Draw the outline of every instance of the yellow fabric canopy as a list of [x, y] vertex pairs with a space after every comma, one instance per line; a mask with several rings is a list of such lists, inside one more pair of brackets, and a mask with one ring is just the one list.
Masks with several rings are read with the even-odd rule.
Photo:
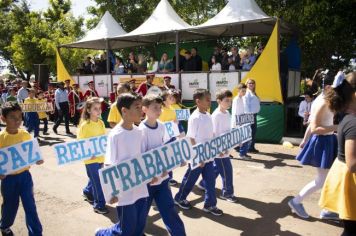
[[66, 69], [63, 63], [57, 48], [56, 53], [57, 71], [57, 81], [60, 82], [64, 82], [64, 81], [69, 79], [72, 82], [69, 84], [74, 84], [75, 82]]
[[[240, 82], [245, 83], [247, 79], [252, 79], [256, 81], [256, 93], [259, 97], [261, 101], [276, 102], [283, 103], [280, 80], [279, 67], [279, 37], [278, 26], [279, 22], [277, 21], [268, 42], [259, 58], [255, 64]], [[237, 86], [233, 91], [234, 96], [236, 96], [238, 92]]]

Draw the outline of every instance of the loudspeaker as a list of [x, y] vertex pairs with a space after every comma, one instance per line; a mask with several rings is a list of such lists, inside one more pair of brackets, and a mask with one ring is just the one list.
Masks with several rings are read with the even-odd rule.
[[34, 64], [33, 67], [34, 69], [35, 79], [41, 89], [41, 90], [46, 91], [48, 90], [49, 76], [49, 66], [46, 64]]

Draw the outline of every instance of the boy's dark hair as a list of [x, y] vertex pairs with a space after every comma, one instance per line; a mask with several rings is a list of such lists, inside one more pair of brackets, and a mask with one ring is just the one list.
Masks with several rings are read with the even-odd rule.
[[161, 97], [163, 101], [163, 102], [167, 100], [167, 98], [169, 95], [173, 95], [173, 91], [170, 89], [166, 90], [165, 90], [161, 93]]
[[163, 103], [163, 99], [160, 96], [152, 94], [151, 94], [144, 96], [142, 99], [142, 106], [149, 107], [152, 103], [156, 103], [161, 104]]
[[6, 102], [1, 108], [1, 115], [6, 118], [9, 113], [12, 112], [18, 111], [22, 112], [22, 110], [19, 104], [18, 103], [10, 102]]
[[231, 98], [233, 97], [233, 93], [230, 90], [226, 89], [222, 89], [224, 90], [219, 90], [216, 94], [216, 99], [222, 101], [223, 99], [229, 97], [227, 98]]
[[304, 93], [304, 95], [308, 95], [309, 97], [313, 98], [313, 92], [310, 90], [306, 90]]
[[237, 87], [238, 90], [245, 89], [247, 89], [247, 85], [243, 83], [239, 83]]
[[139, 95], [134, 94], [130, 93], [124, 93], [120, 95], [119, 94], [117, 101], [117, 105], [116, 103], [119, 112], [122, 116], [122, 111], [120, 110], [124, 107], [128, 109], [130, 108], [130, 107], [135, 101], [140, 100], [143, 98]]
[[196, 89], [194, 92], [193, 96], [193, 100], [196, 101], [197, 99], [201, 100], [203, 98], [208, 95], [211, 95], [209, 91], [206, 89]]

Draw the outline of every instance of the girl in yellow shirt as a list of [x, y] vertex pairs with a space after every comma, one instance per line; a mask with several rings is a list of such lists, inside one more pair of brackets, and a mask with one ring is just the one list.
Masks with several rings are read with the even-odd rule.
[[[160, 121], [163, 122], [167, 122], [172, 121], [177, 122], [175, 109], [172, 108], [172, 106], [175, 102], [175, 99], [173, 95], [172, 90], [166, 90], [162, 92], [161, 96], [163, 100], [163, 103], [162, 112], [159, 118]], [[169, 173], [170, 178], [169, 182], [170, 186], [174, 186], [178, 184], [178, 182], [177, 181], [173, 179], [173, 174], [171, 170]], [[177, 138], [173, 137], [167, 143], [173, 142]]]
[[[104, 156], [96, 156], [84, 162], [89, 180], [87, 186], [83, 190], [83, 195], [86, 201], [92, 204], [95, 212], [99, 214], [106, 214], [109, 212], [105, 205], [106, 205], [100, 182], [99, 173], [99, 169], [103, 167]], [[101, 105], [102, 99], [96, 97], [92, 97], [87, 100], [82, 113], [82, 120], [79, 126], [77, 133], [77, 139], [86, 139], [92, 137], [104, 135], [106, 133], [105, 126], [103, 121], [98, 118], [101, 116]]]

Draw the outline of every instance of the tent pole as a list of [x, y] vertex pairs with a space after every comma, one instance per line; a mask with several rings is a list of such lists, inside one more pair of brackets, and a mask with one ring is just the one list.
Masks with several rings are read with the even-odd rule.
[[176, 50], [175, 54], [176, 60], [175, 66], [176, 68], [176, 72], [179, 72], [180, 67], [179, 62], [180, 61], [179, 58], [179, 33], [180, 32], [176, 31]]
[[106, 61], [107, 59], [106, 64], [106, 74], [109, 74], [110, 72], [110, 63], [109, 48], [109, 39], [106, 39]]

